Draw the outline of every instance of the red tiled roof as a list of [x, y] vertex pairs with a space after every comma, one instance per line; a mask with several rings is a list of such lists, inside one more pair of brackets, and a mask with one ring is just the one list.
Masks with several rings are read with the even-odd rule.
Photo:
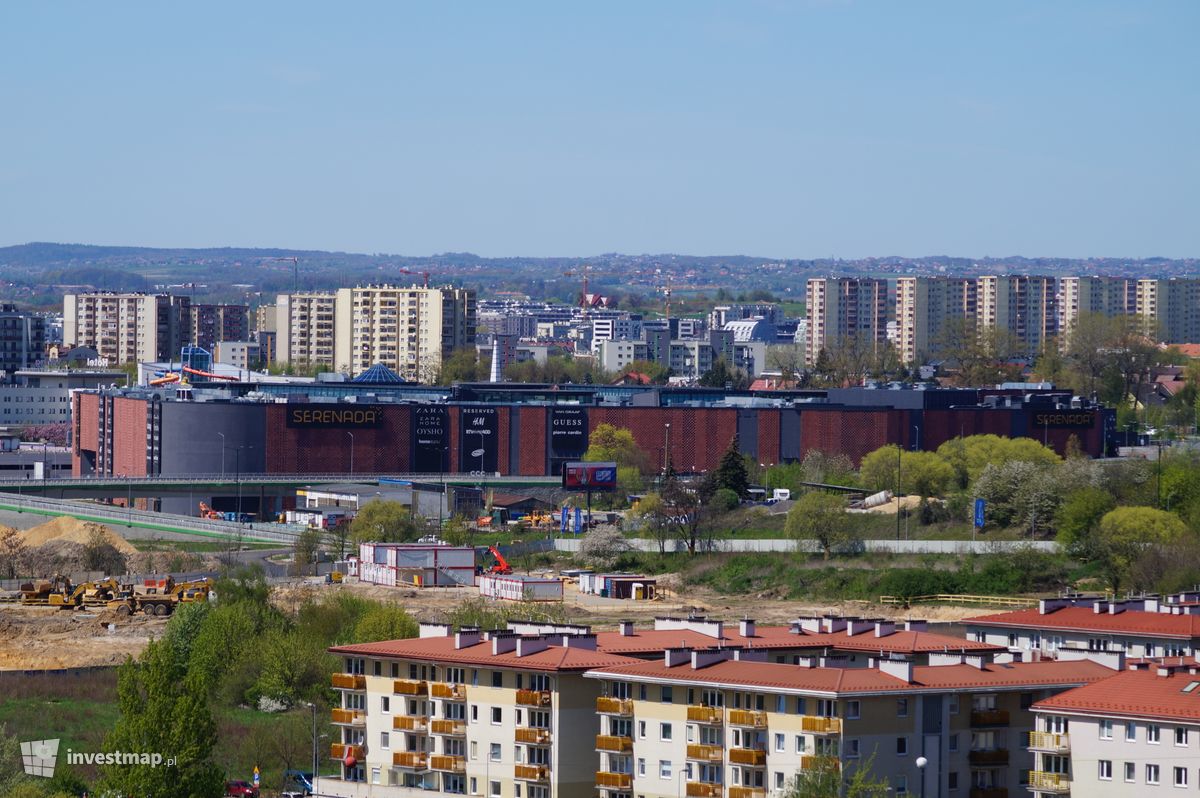
[[1113, 674], [1111, 669], [1091, 661], [1050, 661], [988, 665], [981, 669], [967, 664], [953, 665], [915, 666], [911, 683], [873, 668], [811, 668], [789, 664], [727, 660], [694, 670], [689, 662], [668, 668], [662, 659], [596, 669], [590, 674], [595, 677], [645, 679], [739, 686], [771, 690], [855, 694], [886, 692], [909, 692], [1063, 686], [1077, 686], [1103, 679]]
[[1184, 344], [1176, 344], [1172, 346], [1180, 351], [1180, 353], [1190, 358], [1200, 358], [1200, 344], [1194, 343], [1186, 343]]
[[1009, 627], [1118, 634], [1148, 637], [1162, 637], [1192, 639], [1200, 637], [1200, 615], [1177, 615], [1137, 610], [1129, 610], [1115, 614], [1093, 612], [1091, 607], [1065, 607], [1042, 615], [1037, 608], [1033, 608], [966, 619], [963, 623], [982, 626]]
[[851, 636], [844, 631], [832, 633], [795, 633], [787, 626], [758, 626], [754, 636], [743, 636], [735, 629], [724, 629], [720, 638], [689, 630], [636, 630], [630, 635], [622, 635], [618, 632], [602, 632], [597, 634], [598, 650], [616, 654], [657, 654], [670, 647], [710, 648], [715, 646], [738, 647], [763, 650], [819, 649], [826, 648], [851, 651], [898, 653], [911, 653], [953, 651], [997, 651], [1003, 647], [935, 633], [899, 630], [882, 637], [875, 637], [873, 629]]
[[1182, 689], [1193, 683], [1200, 683], [1200, 676], [1179, 669], [1168, 675], [1159, 675], [1157, 667], [1151, 664], [1148, 668], [1122, 671], [1104, 680], [1068, 691], [1036, 703], [1034, 709], [1051, 711], [1195, 721], [1200, 723], [1200, 687], [1194, 688], [1192, 692], [1184, 693]]
[[539, 652], [518, 657], [515, 651], [494, 655], [491, 642], [483, 642], [456, 650], [454, 637], [435, 637], [405, 639], [352, 645], [336, 646], [329, 649], [332, 653], [388, 658], [544, 671], [583, 671], [595, 668], [617, 666], [635, 661], [629, 658], [584, 648], [551, 646]]

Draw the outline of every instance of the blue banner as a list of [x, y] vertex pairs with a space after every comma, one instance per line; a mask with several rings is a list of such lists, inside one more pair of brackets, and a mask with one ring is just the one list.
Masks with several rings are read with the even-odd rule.
[[574, 510], [574, 532], [576, 535], [581, 534], [583, 530], [582, 509], [577, 506]]
[[569, 508], [564, 505], [561, 509], [560, 529], [560, 533], [563, 534], [567, 533], [569, 522]]
[[982, 528], [985, 524], [985, 515], [986, 501], [982, 498], [976, 498], [974, 505], [974, 526], [977, 528]]

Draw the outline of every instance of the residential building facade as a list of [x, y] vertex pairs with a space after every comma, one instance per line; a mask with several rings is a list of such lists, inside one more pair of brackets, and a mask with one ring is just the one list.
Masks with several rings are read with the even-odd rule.
[[279, 362], [297, 365], [312, 365], [333, 368], [335, 364], [335, 317], [336, 295], [330, 292], [279, 294], [276, 303], [276, 354]]
[[1146, 324], [1145, 331], [1153, 340], [1168, 344], [1200, 342], [1200, 279], [1139, 279], [1136, 286], [1135, 313]]
[[249, 308], [244, 305], [210, 304], [193, 304], [189, 311], [190, 334], [189, 341], [212, 353], [218, 343], [228, 341], [246, 341], [249, 337]]
[[0, 304], [0, 369], [9, 379], [18, 370], [31, 368], [45, 357], [46, 339], [46, 316], [19, 310], [14, 304]]
[[806, 283], [807, 339], [806, 363], [815, 364], [821, 351], [846, 339], [858, 339], [876, 347], [886, 344], [888, 313], [888, 286], [886, 280], [869, 278], [813, 278]]
[[1057, 286], [1055, 278], [1043, 276], [1007, 275], [1003, 276], [980, 276], [976, 282], [976, 321], [980, 329], [996, 328], [1010, 333], [1029, 357], [1042, 350], [1046, 343], [1057, 336]]
[[187, 342], [190, 302], [188, 297], [159, 294], [97, 292], [84, 294], [68, 294], [64, 296], [64, 344], [89, 347], [111, 366], [148, 361], [166, 361], [178, 358], [182, 345]]
[[919, 364], [940, 354], [942, 336], [948, 332], [954, 322], [974, 322], [976, 314], [976, 281], [970, 278], [902, 277], [896, 281], [896, 296], [897, 348], [903, 363]]

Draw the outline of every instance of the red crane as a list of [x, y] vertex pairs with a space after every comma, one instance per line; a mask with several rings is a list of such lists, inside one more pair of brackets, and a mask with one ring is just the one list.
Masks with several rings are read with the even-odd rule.
[[423, 277], [423, 287], [427, 289], [429, 286], [429, 282], [430, 272], [426, 271], [415, 271], [402, 268], [398, 268], [399, 273]]

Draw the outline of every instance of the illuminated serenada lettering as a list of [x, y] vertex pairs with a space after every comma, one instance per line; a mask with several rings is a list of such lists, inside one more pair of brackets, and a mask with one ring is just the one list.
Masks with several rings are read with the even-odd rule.
[[295, 427], [356, 426], [361, 427], [378, 426], [382, 420], [381, 410], [374, 408], [289, 408], [287, 420], [288, 426]]

